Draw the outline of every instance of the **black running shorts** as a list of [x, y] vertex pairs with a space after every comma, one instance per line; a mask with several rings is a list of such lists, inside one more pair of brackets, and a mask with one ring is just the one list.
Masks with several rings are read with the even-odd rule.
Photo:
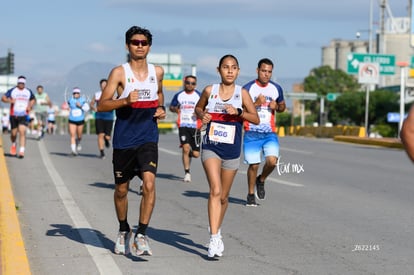
[[125, 183], [130, 180], [134, 177], [137, 176], [142, 179], [142, 173], [148, 171], [156, 174], [157, 170], [158, 160], [158, 147], [157, 143], [147, 143], [138, 147], [126, 149], [113, 149], [113, 167], [114, 179], [116, 184]]
[[186, 144], [190, 144], [192, 150], [195, 151], [200, 151], [200, 149], [199, 142], [197, 145], [195, 138], [196, 138], [196, 134], [197, 128], [181, 127], [179, 129], [179, 137], [180, 143], [181, 145]]

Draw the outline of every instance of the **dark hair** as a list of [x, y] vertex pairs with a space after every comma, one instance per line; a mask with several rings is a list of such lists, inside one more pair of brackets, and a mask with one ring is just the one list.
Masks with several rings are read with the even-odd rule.
[[197, 82], [197, 77], [193, 75], [187, 75], [184, 77], [184, 81], [185, 81], [189, 78], [192, 78], [196, 80]]
[[150, 31], [144, 28], [143, 28], [136, 26], [132, 26], [132, 27], [128, 29], [125, 35], [125, 41], [127, 45], [129, 45], [132, 37], [133, 36], [137, 34], [139, 34], [144, 35], [147, 39], [150, 46], [152, 45], [152, 35]]
[[36, 88], [36, 89], [43, 88], [45, 88], [41, 85], [38, 85]]
[[100, 83], [100, 86], [103, 82], [107, 82], [107, 79], [103, 78], [105, 79], [101, 79], [99, 83]]
[[228, 54], [226, 55], [225, 55], [220, 59], [219, 64], [219, 68], [220, 68], [224, 60], [224, 59], [229, 58], [233, 58], [236, 62], [238, 67], [239, 65], [239, 63], [237, 59], [234, 55]]
[[26, 79], [26, 77], [22, 75], [21, 75], [17, 77], [19, 78], [17, 79], [21, 78]]
[[274, 65], [272, 61], [268, 58], [264, 58], [260, 60], [259, 60], [258, 64], [258, 68], [260, 68], [262, 64], [271, 65], [273, 68], [274, 66]]

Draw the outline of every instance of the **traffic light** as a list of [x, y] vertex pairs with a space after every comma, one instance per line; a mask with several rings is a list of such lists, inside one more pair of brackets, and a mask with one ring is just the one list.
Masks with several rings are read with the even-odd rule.
[[7, 58], [7, 62], [8, 74], [13, 74], [14, 72], [14, 54], [10, 52], [9, 51]]

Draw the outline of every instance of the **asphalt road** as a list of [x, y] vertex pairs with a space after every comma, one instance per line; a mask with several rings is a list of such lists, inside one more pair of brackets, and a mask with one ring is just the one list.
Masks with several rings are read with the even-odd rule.
[[[191, 171], [193, 180], [190, 184], [182, 182], [183, 172], [177, 134], [160, 135], [159, 153], [160, 157], [157, 179], [157, 201], [148, 232], [154, 255], [145, 257], [121, 256], [112, 253], [118, 227], [113, 204], [113, 184], [111, 150], [107, 150], [107, 159], [99, 160], [95, 136], [84, 136], [81, 155], [70, 157], [69, 136], [47, 136], [41, 141], [29, 139], [24, 160], [5, 155], [11, 181], [24, 243], [32, 274], [257, 274], [411, 274], [414, 270], [414, 215], [413, 208], [414, 186], [413, 182], [414, 168], [402, 150], [355, 145], [311, 138], [281, 137], [281, 160], [278, 168], [266, 182], [266, 199], [257, 207], [245, 207], [247, 190], [246, 177], [247, 166], [242, 163], [232, 189], [229, 206], [222, 229], [225, 250], [222, 258], [212, 261], [207, 258], [208, 226], [207, 212], [208, 184], [199, 159], [193, 159]], [[129, 222], [136, 227], [140, 197], [138, 193], [139, 180], [134, 178], [129, 195]], [[9, 136], [3, 136], [3, 143], [6, 154], [10, 145]]]

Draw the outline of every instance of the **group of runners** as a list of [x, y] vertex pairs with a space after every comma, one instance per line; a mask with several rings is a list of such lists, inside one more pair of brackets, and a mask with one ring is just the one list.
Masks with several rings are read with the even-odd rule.
[[[222, 80], [218, 83], [205, 86], [201, 92], [197, 90], [197, 77], [193, 75], [184, 76], [184, 90], [175, 94], [169, 106], [170, 111], [177, 113], [178, 136], [181, 149], [184, 172], [183, 182], [192, 182], [190, 168], [192, 159], [200, 157], [209, 186], [208, 212], [210, 240], [208, 250], [208, 257], [223, 256], [224, 244], [221, 229], [228, 205], [228, 199], [233, 181], [239, 167], [242, 148], [244, 153], [244, 162], [248, 164], [246, 206], [257, 206], [256, 199], [265, 200], [265, 182], [276, 166], [279, 156], [279, 143], [275, 128], [275, 113], [284, 111], [286, 107], [282, 87], [272, 80], [274, 65], [270, 59], [266, 58], [259, 60], [257, 68], [257, 78], [242, 86], [235, 84], [240, 71], [238, 59], [230, 53], [220, 58], [217, 70]], [[96, 112], [96, 127], [100, 157], [105, 158], [104, 148], [110, 146], [112, 132], [112, 150], [113, 177], [115, 182], [114, 201], [119, 228], [114, 249], [115, 254], [127, 254], [131, 251], [137, 256], [152, 255], [148, 237], [146, 233], [156, 201], [155, 190], [155, 182], [158, 165], [158, 143], [159, 139], [158, 122], [166, 117], [166, 112], [162, 84], [164, 73], [163, 67], [148, 63], [146, 59], [152, 44], [152, 33], [147, 29], [133, 25], [125, 34], [125, 45], [129, 58], [127, 62], [113, 68], [106, 79], [100, 80], [100, 89], [89, 103], [81, 94], [80, 87], [73, 88], [72, 95], [67, 101], [69, 108], [69, 126], [71, 154], [77, 155], [81, 149], [81, 143], [85, 114], [91, 109]], [[50, 100], [43, 92], [43, 87], [38, 86], [38, 97], [25, 87], [26, 79], [22, 75], [18, 80], [17, 86], [11, 89], [2, 97], [2, 101], [11, 104], [10, 114], [12, 147], [10, 151], [10, 155], [16, 155], [16, 136], [18, 131], [20, 135], [19, 157], [23, 157], [25, 142], [24, 138], [28, 112], [36, 106], [42, 107], [50, 105]], [[130, 181], [136, 176], [142, 181], [142, 196], [139, 209], [138, 226], [134, 236], [128, 221], [128, 193]], [[259, 174], [259, 166], [264, 161], [262, 169]], [[44, 134], [41, 127], [40, 137]]]
[[[209, 185], [208, 211], [210, 239], [207, 257], [223, 256], [224, 246], [221, 227], [227, 209], [230, 190], [239, 165], [243, 142], [244, 161], [249, 164], [247, 179], [248, 185], [246, 206], [257, 206], [256, 199], [263, 200], [265, 196], [264, 182], [276, 166], [279, 155], [279, 144], [275, 128], [275, 113], [284, 111], [286, 107], [281, 86], [271, 80], [274, 64], [269, 58], [259, 60], [257, 70], [257, 79], [251, 81], [242, 87], [235, 83], [240, 70], [237, 58], [229, 53], [220, 59], [217, 69], [222, 82], [206, 86], [200, 93], [196, 88], [197, 76], [189, 75], [184, 78], [184, 89], [174, 96], [169, 107], [172, 112], [176, 112], [184, 173], [183, 181], [192, 182], [190, 170], [191, 159], [200, 157]], [[128, 52], [129, 61], [112, 69], [109, 75], [107, 84], [102, 92], [97, 111], [116, 111], [116, 117], [113, 135], [113, 169], [115, 185], [114, 201], [119, 227], [114, 250], [115, 254], [127, 254], [131, 251], [137, 256], [152, 255], [148, 237], [146, 233], [156, 201], [155, 190], [155, 182], [158, 165], [158, 121], [164, 119], [166, 115], [162, 85], [164, 72], [163, 67], [147, 63], [147, 56], [152, 45], [152, 35], [150, 30], [133, 25], [125, 34], [125, 47]], [[140, 204], [137, 230], [134, 235], [128, 220], [128, 193], [130, 181], [136, 176], [142, 181], [142, 196]], [[260, 163], [265, 161], [262, 171], [258, 174]]]

